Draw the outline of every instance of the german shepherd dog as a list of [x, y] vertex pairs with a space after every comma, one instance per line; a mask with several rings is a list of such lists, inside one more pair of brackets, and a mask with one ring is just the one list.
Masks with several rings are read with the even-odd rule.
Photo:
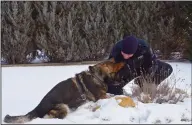
[[6, 115], [4, 119], [5, 124], [6, 123], [23, 123], [28, 122], [36, 118], [55, 118], [62, 119], [69, 113], [70, 109], [74, 109], [81, 105], [87, 101], [92, 101], [96, 102], [97, 100], [107, 98], [107, 95], [106, 95], [108, 87], [107, 82], [106, 84], [105, 79], [114, 79], [114, 74], [120, 70], [120, 69], [126, 64], [122, 62], [120, 63], [115, 63], [112, 58], [111, 60], [107, 60], [97, 64], [93, 66], [89, 66], [89, 70], [80, 72], [73, 77], [60, 82], [55, 86], [48, 92], [37, 106], [33, 110], [29, 112], [25, 115], [15, 116]]

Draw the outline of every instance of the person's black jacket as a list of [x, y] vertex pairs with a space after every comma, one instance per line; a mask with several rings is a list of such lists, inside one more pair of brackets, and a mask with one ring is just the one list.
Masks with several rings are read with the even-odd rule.
[[[126, 60], [127, 59], [124, 59], [121, 53], [122, 47], [122, 41], [117, 42], [113, 48], [110, 54], [109, 59], [113, 57], [115, 60], [115, 62], [119, 62], [124, 61], [128, 64], [127, 65], [130, 69], [129, 76], [131, 73], [132, 77], [135, 77], [141, 74], [141, 70], [144, 74], [144, 72], [149, 72], [149, 70], [152, 66], [152, 65], [155, 61], [156, 58], [152, 51], [152, 50], [149, 46], [145, 41], [141, 39], [137, 39], [138, 41], [138, 48], [135, 54], [130, 58]], [[126, 66], [125, 68], [127, 68]]]

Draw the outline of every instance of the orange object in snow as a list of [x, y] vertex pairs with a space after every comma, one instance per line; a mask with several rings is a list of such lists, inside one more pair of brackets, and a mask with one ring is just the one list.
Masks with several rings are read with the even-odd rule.
[[115, 97], [116, 100], [120, 100], [122, 101], [118, 104], [121, 106], [124, 107], [135, 107], [136, 106], [132, 98], [128, 96], [124, 97]]

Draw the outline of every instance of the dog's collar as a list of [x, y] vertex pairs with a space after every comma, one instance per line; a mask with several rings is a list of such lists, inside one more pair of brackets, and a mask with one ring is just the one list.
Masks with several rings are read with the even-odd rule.
[[81, 96], [80, 98], [83, 100], [84, 100], [88, 99], [86, 97], [85, 90], [87, 89], [85, 89], [83, 84], [79, 77], [79, 75], [76, 75], [77, 85], [79, 92]]
[[96, 78], [100, 83], [104, 83], [105, 82], [100, 79], [99, 78], [98, 76], [93, 73], [90, 72], [91, 75], [95, 77], [93, 78]]
[[99, 81], [102, 85], [106, 86], [105, 82], [98, 77], [98, 76], [91, 72], [90, 73], [91, 75]]
[[[78, 90], [81, 96], [80, 99], [82, 100], [86, 100], [86, 99], [94, 101], [95, 100], [96, 100], [93, 94], [93, 93], [90, 92], [83, 83], [82, 79], [80, 74], [76, 74], [76, 79]], [[100, 84], [105, 86], [106, 88], [106, 84], [103, 82], [105, 81], [103, 81], [96, 76], [96, 75], [89, 72], [89, 74], [98, 80]]]

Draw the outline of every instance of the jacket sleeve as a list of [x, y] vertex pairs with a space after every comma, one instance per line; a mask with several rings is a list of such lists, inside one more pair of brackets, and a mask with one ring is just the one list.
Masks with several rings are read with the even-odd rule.
[[153, 49], [149, 46], [144, 46], [143, 51], [144, 51], [143, 54], [143, 58], [144, 56], [143, 61], [143, 66], [146, 71], [149, 69], [153, 66], [153, 63], [154, 65], [156, 61], [156, 57], [152, 50]]
[[137, 69], [139, 69], [141, 66], [142, 68], [145, 72], [149, 71], [147, 70], [152, 67], [153, 63], [154, 62], [156, 58], [152, 50], [148, 44], [148, 43], [143, 40], [139, 39], [139, 42], [138, 51], [135, 55], [137, 56], [135, 57], [130, 61], [134, 61], [131, 63], [127, 63], [129, 64], [133, 64], [133, 66], [131, 65], [129, 66], [134, 67]]

